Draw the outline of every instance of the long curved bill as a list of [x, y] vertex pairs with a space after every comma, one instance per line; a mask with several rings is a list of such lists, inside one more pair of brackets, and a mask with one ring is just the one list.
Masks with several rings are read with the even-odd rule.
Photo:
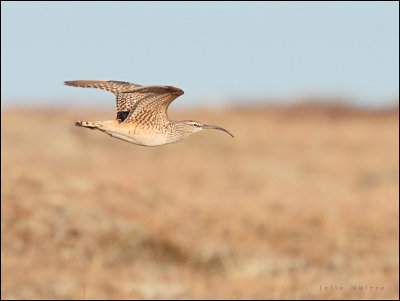
[[227, 130], [223, 128], [218, 126], [208, 125], [203, 125], [202, 128], [205, 129], [215, 129], [223, 131], [227, 133], [233, 138], [234, 138], [234, 135]]

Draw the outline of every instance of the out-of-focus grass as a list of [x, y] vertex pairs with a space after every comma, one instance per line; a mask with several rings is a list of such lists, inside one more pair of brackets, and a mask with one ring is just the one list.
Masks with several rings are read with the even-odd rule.
[[[113, 112], [69, 111], [2, 110], [1, 149], [2, 263], [1, 294], [4, 299], [25, 298], [123, 298], [222, 298], [399, 299], [398, 258], [399, 138], [398, 110], [372, 113], [347, 109], [325, 109], [312, 106], [286, 108], [240, 108], [228, 110], [171, 113], [173, 119], [190, 119], [225, 127], [235, 133], [235, 140], [220, 131], [203, 131], [180, 143], [156, 148], [139, 147], [110, 137], [100, 132], [74, 127], [74, 120], [98, 120], [113, 118]], [[351, 290], [352, 285], [363, 285], [364, 289]], [[320, 285], [330, 287], [320, 291]]]

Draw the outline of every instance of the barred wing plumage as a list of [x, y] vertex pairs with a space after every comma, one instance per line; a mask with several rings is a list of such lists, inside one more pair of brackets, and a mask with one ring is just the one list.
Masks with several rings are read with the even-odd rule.
[[178, 88], [170, 86], [145, 86], [133, 88], [135, 89], [122, 91], [121, 94], [127, 94], [131, 93], [138, 95], [138, 99], [125, 121], [125, 123], [134, 122], [142, 124], [155, 124], [164, 122], [168, 122], [167, 110], [170, 103], [175, 99], [184, 93], [184, 91]]
[[135, 106], [136, 102], [140, 100], [141, 94], [131, 93], [122, 93], [123, 91], [141, 87], [141, 85], [136, 84], [128, 82], [107, 80], [76, 80], [74, 81], [64, 81], [65, 85], [77, 87], [94, 88], [102, 89], [110, 92], [116, 95], [116, 99], [117, 115], [117, 119], [125, 119], [134, 106]]

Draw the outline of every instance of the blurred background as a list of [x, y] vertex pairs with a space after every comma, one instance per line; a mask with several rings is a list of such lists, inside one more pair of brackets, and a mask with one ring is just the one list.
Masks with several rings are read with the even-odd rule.
[[[3, 299], [207, 299], [214, 298], [245, 299], [399, 299], [399, 243], [399, 123], [398, 106], [399, 84], [399, 2], [347, 2], [343, 3], [301, 2], [162, 2], [3, 2], [1, 7], [1, 294]], [[108, 137], [100, 132], [74, 127], [75, 120], [106, 120], [115, 117], [115, 96], [102, 90], [73, 88], [62, 85], [64, 80], [101, 79], [129, 81], [143, 85], [174, 85], [186, 92], [169, 107], [170, 119], [189, 119], [225, 127], [235, 134], [235, 140], [219, 131], [203, 131], [180, 143], [153, 148], [141, 147]]]

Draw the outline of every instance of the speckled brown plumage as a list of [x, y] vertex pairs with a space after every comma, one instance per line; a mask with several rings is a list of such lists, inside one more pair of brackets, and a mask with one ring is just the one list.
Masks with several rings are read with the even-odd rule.
[[185, 121], [172, 121], [168, 119], [167, 112], [168, 107], [172, 101], [184, 93], [181, 89], [170, 86], [143, 86], [133, 83], [117, 81], [91, 80], [80, 80], [76, 81], [65, 81], [66, 85], [78, 87], [86, 87], [103, 89], [111, 92], [116, 95], [117, 117], [115, 120], [88, 122], [77, 121], [76, 125], [93, 129], [97, 129], [106, 133], [113, 137], [136, 144], [146, 146], [155, 146], [177, 142], [194, 133], [204, 129], [216, 129], [224, 131], [233, 137], [233, 135], [227, 130], [217, 126], [205, 125], [195, 121], [183, 120]]
[[94, 88], [102, 89], [113, 93], [116, 97], [117, 114], [120, 112], [130, 111], [130, 108], [134, 106], [135, 102], [136, 102], [140, 99], [140, 95], [133, 93], [121, 93], [125, 90], [136, 88], [141, 86], [133, 83], [118, 81], [94, 80], [77, 80], [75, 81], [65, 81], [66, 85], [77, 87]]

